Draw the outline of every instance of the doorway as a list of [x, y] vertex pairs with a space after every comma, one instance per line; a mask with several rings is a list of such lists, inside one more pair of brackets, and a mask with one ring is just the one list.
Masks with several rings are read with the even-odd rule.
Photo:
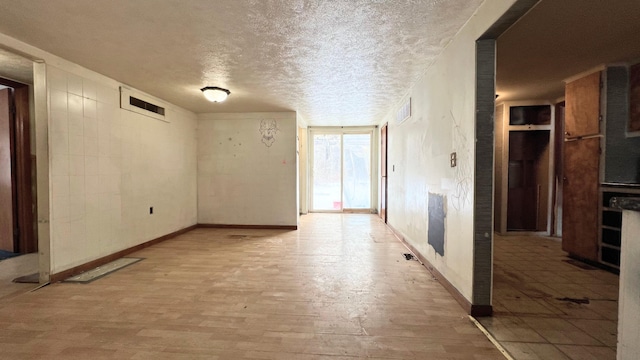
[[371, 212], [372, 206], [372, 142], [373, 128], [360, 130], [310, 130], [311, 175], [311, 189], [310, 210], [317, 212]]
[[32, 179], [34, 171], [31, 150], [29, 91], [28, 85], [0, 78], [0, 247], [3, 257], [9, 257], [13, 255], [33, 253], [37, 251], [37, 240], [35, 235], [34, 208], [34, 191]]
[[549, 179], [550, 169], [550, 132], [546, 130], [536, 130], [532, 131], [511, 131], [509, 137], [508, 187], [507, 206], [507, 231], [524, 231], [543, 232], [547, 231], [550, 187]]
[[384, 124], [381, 129], [380, 134], [380, 202], [380, 209], [379, 213], [382, 220], [387, 224], [387, 185], [388, 187], [387, 178], [387, 150], [388, 128], [388, 124]]

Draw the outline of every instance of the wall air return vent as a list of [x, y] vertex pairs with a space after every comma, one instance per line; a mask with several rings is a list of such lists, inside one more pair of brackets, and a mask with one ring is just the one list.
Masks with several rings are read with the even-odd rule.
[[403, 122], [407, 119], [411, 117], [411, 98], [409, 98], [400, 108], [397, 112], [396, 116], [396, 120], [397, 124], [401, 124]]
[[165, 116], [166, 107], [158, 101], [142, 94], [125, 87], [121, 85], [120, 90], [120, 107], [123, 109], [147, 116], [164, 121], [168, 122], [168, 120]]

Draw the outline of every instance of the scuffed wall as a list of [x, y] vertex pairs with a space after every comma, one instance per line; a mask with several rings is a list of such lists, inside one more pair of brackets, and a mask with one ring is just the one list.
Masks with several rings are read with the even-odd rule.
[[297, 187], [298, 174], [297, 169], [297, 140], [298, 130], [295, 112], [268, 113], [200, 114], [198, 118], [198, 222], [205, 224], [236, 225], [296, 226], [299, 213]]
[[[394, 117], [399, 106], [393, 108], [381, 124], [389, 123], [388, 143], [388, 222], [468, 299], [472, 299], [473, 286], [474, 206], [475, 125], [476, 41], [515, 1], [509, 0], [485, 2], [405, 96], [399, 104], [411, 97], [412, 107], [412, 117], [399, 125]], [[429, 193], [442, 197], [446, 211], [444, 219], [444, 244], [440, 250], [429, 244], [429, 215]], [[451, 168], [450, 156], [455, 151], [458, 163]], [[488, 153], [481, 156], [494, 157], [493, 153]], [[492, 167], [481, 171], [493, 172]]]

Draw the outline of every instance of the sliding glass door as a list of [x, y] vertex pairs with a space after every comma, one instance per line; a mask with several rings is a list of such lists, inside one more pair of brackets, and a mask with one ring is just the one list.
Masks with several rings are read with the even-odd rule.
[[313, 169], [312, 174], [313, 178], [312, 187], [312, 209], [319, 211], [337, 211], [342, 209], [341, 199], [342, 187], [341, 179], [342, 147], [340, 134], [313, 134]]
[[371, 142], [373, 131], [345, 131], [335, 132], [316, 130], [311, 130], [312, 157], [311, 206], [312, 211], [371, 210], [372, 174], [371, 170], [372, 156]]

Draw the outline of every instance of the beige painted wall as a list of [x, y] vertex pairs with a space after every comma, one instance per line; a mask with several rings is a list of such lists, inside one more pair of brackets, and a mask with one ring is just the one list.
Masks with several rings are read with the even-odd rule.
[[[475, 14], [399, 103], [380, 124], [389, 123], [388, 153], [388, 222], [396, 229], [424, 256], [469, 300], [472, 296], [473, 264], [473, 220], [475, 133], [475, 41], [513, 4], [514, 0], [493, 0], [484, 2]], [[428, 220], [428, 193], [445, 195], [445, 256], [439, 256], [427, 242]], [[399, 107], [410, 96], [412, 101], [412, 117], [400, 124], [396, 123], [395, 114]], [[449, 159], [452, 152], [457, 152], [458, 166], [451, 169]], [[485, 155], [493, 158], [493, 153]]]
[[[297, 138], [298, 130], [295, 112], [281, 112], [277, 113], [238, 113], [228, 114], [220, 113], [198, 115], [198, 222], [207, 224], [296, 226], [298, 221], [297, 170]], [[260, 128], [274, 123], [277, 128], [272, 134], [265, 134]]]

